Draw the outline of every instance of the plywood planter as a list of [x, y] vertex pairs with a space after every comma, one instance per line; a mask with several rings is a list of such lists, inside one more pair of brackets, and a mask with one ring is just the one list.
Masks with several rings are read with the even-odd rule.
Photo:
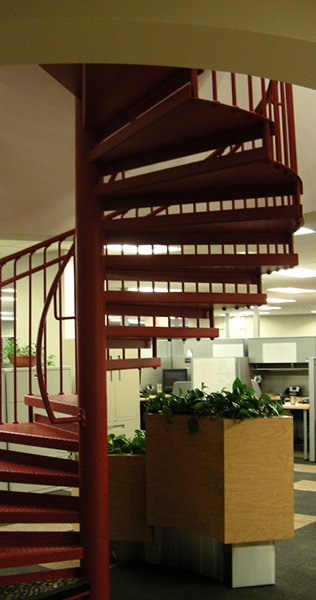
[[247, 543], [294, 537], [293, 445], [293, 419], [287, 416], [266, 418], [248, 419], [238, 424], [228, 419], [211, 420], [207, 417], [199, 419], [199, 430], [195, 433], [190, 433], [187, 426], [188, 416], [180, 415], [172, 417], [172, 424], [168, 425], [163, 415], [149, 414], [146, 419], [147, 450], [146, 454], [147, 504], [147, 520], [150, 524], [190, 530], [213, 537], [225, 543]]
[[146, 455], [108, 455], [109, 471], [109, 536], [111, 541], [152, 541], [152, 527], [146, 523]]

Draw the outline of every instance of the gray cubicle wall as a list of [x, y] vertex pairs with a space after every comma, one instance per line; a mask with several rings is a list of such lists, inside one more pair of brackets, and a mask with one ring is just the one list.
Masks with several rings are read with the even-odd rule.
[[[157, 353], [161, 360], [161, 367], [156, 369], [141, 369], [141, 387], [144, 388], [148, 385], [153, 385], [156, 391], [157, 383], [162, 383], [162, 370], [165, 368], [186, 368], [188, 371], [188, 380], [192, 375], [191, 370], [193, 358], [224, 358], [233, 357], [238, 358], [247, 357], [248, 353], [248, 347], [247, 340], [241, 339], [229, 339], [219, 340], [203, 339], [199, 340], [195, 339], [180, 340], [174, 339], [170, 341], [166, 340], [157, 340]], [[151, 356], [151, 350], [143, 350], [141, 356], [146, 357]]]

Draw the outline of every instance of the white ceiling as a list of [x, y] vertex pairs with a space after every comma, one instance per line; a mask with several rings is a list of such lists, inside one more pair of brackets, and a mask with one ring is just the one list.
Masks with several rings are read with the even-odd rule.
[[[0, 256], [4, 256], [35, 242], [73, 228], [75, 223], [75, 122], [74, 97], [37, 65], [22, 66], [0, 66]], [[315, 149], [316, 131], [316, 91], [294, 86], [294, 91], [299, 173], [303, 181], [304, 193], [302, 201], [305, 217], [305, 225], [316, 229], [316, 184], [315, 173], [316, 153]], [[299, 253], [301, 267], [316, 270], [316, 234], [295, 237], [295, 251]], [[301, 279], [292, 277], [294, 270], [288, 270], [286, 278], [276, 274], [263, 277], [263, 290], [282, 285], [316, 289], [316, 277]], [[298, 301], [271, 312], [271, 314], [310, 314], [311, 310], [316, 310], [316, 293], [291, 296]], [[281, 294], [267, 292], [269, 296], [280, 297]]]

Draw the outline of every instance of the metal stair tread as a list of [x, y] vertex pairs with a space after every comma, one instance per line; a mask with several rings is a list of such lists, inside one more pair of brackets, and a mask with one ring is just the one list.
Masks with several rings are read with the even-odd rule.
[[264, 124], [268, 121], [273, 132], [273, 123], [259, 114], [211, 100], [192, 97], [191, 85], [188, 84], [139, 117], [131, 121], [127, 126], [106, 138], [91, 151], [90, 160], [102, 165], [104, 174], [151, 164], [201, 152], [209, 151], [213, 149], [257, 139], [262, 136]]
[[0, 425], [0, 441], [52, 448], [65, 449], [71, 451], [76, 451], [78, 448], [78, 434], [64, 430], [52, 425], [46, 425], [39, 423], [13, 423], [9, 424], [4, 424]]
[[16, 523], [62, 523], [79, 522], [80, 518], [79, 508], [78, 510], [67, 508], [44, 507], [32, 506], [20, 506], [12, 505], [9, 503], [5, 504], [0, 501], [0, 522], [9, 524]]
[[[78, 412], [78, 398], [77, 394], [48, 394], [48, 397], [52, 410], [57, 412], [64, 413], [75, 416]], [[26, 405], [35, 407], [39, 408], [43, 408], [43, 401], [41, 396], [36, 394], [26, 394], [24, 397], [25, 403]]]
[[243, 244], [252, 243], [284, 243], [285, 236], [289, 236], [297, 230], [303, 218], [301, 204], [296, 205], [270, 206], [259, 208], [249, 208], [236, 210], [204, 211], [193, 213], [162, 215], [139, 217], [130, 217], [123, 219], [107, 219], [103, 221], [103, 229], [108, 244], [123, 244], [127, 243], [148, 244], [167, 244], [171, 236], [174, 244], [183, 244], [189, 239], [192, 244], [210, 243], [215, 244], [226, 244], [239, 243], [242, 235]]
[[167, 206], [186, 203], [251, 198], [294, 195], [297, 191], [297, 186], [301, 187], [301, 181], [298, 175], [290, 169], [270, 159], [265, 148], [259, 148], [254, 150], [224, 156], [136, 176], [108, 183], [99, 183], [95, 188], [95, 194], [104, 199], [104, 207], [106, 211], [151, 206]]
[[31, 546], [2, 546], [0, 556], [0, 568], [4, 568], [11, 567], [13, 563], [16, 566], [22, 566], [34, 564], [40, 564], [48, 562], [58, 562], [70, 560], [80, 559], [84, 557], [83, 547], [79, 546], [47, 546], [43, 545], [37, 547]]
[[7, 461], [0, 461], [0, 481], [6, 481], [20, 483], [29, 483], [65, 486], [67, 487], [71, 486], [75, 487], [78, 486], [78, 475], [67, 472], [54, 469], [39, 467], [32, 465], [26, 465], [22, 463], [15, 463]]

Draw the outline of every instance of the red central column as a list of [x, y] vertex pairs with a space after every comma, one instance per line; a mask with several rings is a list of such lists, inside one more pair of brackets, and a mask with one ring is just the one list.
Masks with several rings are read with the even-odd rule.
[[80, 455], [80, 499], [81, 521], [81, 540], [84, 547], [85, 556], [82, 562], [82, 573], [91, 583], [90, 600], [109, 600], [109, 545], [108, 522], [108, 475], [105, 346], [104, 275], [103, 266], [103, 240], [100, 226], [103, 214], [101, 202], [93, 193], [97, 178], [97, 173], [94, 167], [89, 164], [88, 157], [94, 142], [90, 133], [83, 131], [82, 103], [77, 99], [76, 112], [76, 249], [78, 370], [79, 407], [86, 412], [86, 426], [80, 429], [79, 451]]

